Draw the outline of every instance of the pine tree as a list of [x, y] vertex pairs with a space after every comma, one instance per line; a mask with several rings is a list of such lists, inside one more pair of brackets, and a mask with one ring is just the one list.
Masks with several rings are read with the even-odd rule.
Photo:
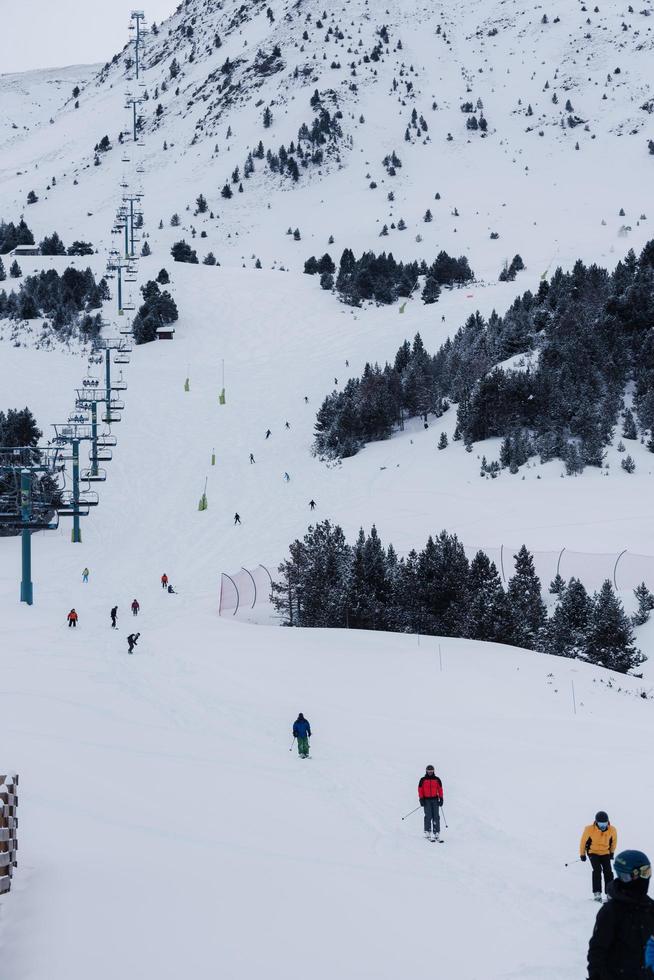
[[17, 261], [15, 259], [10, 267], [9, 273], [11, 278], [18, 278], [22, 276], [22, 271]]
[[200, 193], [196, 200], [197, 213], [206, 213], [208, 207], [206, 199], [202, 193]]
[[515, 557], [515, 573], [509, 581], [507, 595], [515, 623], [514, 644], [529, 649], [536, 649], [539, 643], [540, 635], [547, 618], [545, 605], [541, 596], [541, 584], [534, 567], [533, 557], [523, 545]]
[[27, 204], [31, 205], [38, 201], [38, 197], [34, 190], [29, 190], [27, 197]]
[[436, 280], [431, 276], [427, 276], [424, 287], [421, 294], [421, 298], [425, 304], [432, 304], [437, 302], [441, 292], [440, 287]]
[[45, 236], [41, 242], [39, 248], [42, 255], [66, 255], [66, 249], [57, 232], [56, 231], [50, 236]]
[[162, 285], [167, 284], [171, 281], [168, 273], [166, 269], [162, 268], [159, 272], [156, 278], [157, 282]]
[[437, 448], [440, 450], [447, 448], [448, 444], [448, 438], [446, 432], [441, 432], [440, 437]]
[[171, 255], [176, 262], [196, 264], [199, 262], [195, 250], [192, 250], [185, 240], [180, 240], [171, 246]]
[[623, 415], [623, 424], [622, 437], [629, 440], [634, 440], [638, 438], [638, 434], [633, 414], [630, 409], [626, 409]]
[[2, 281], [6, 280], [6, 273], [4, 265], [1, 258], [0, 259], [0, 281]]
[[633, 625], [638, 626], [642, 625], [649, 620], [650, 613], [654, 608], [654, 597], [647, 587], [644, 581], [633, 591], [638, 604], [637, 612], [631, 618]]
[[221, 191], [221, 196], [226, 199], [232, 198], [233, 194], [231, 189], [228, 183], [225, 183]]
[[619, 672], [625, 673], [642, 662], [644, 658], [634, 645], [634, 636], [631, 624], [624, 611], [622, 604], [616, 596], [610, 581], [606, 580], [599, 591], [593, 598], [593, 607], [584, 648], [584, 656], [590, 662]]
[[179, 214], [175, 213], [171, 216], [170, 223], [171, 227], [178, 227], [180, 224], [180, 219]]
[[510, 642], [515, 632], [513, 619], [507, 598], [495, 565], [484, 552], [478, 551], [470, 566], [469, 592], [464, 629], [467, 637], [474, 639], [501, 642]]
[[566, 586], [565, 580], [561, 576], [558, 572], [555, 577], [550, 584], [548, 592], [553, 595], [562, 596], [565, 590]]
[[592, 602], [581, 582], [573, 576], [563, 591], [559, 593], [560, 600], [545, 629], [544, 648], [546, 653], [572, 658], [581, 657], [585, 648], [586, 640], [592, 609]]
[[209, 266], [215, 266], [217, 261], [212, 251], [210, 251], [203, 260], [203, 264]]
[[151, 249], [149, 244], [147, 240], [143, 244], [141, 251], [141, 256], [146, 257], [151, 255]]

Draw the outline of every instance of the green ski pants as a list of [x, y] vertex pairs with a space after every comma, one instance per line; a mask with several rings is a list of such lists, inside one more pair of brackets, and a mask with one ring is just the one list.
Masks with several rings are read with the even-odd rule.
[[298, 752], [300, 756], [308, 756], [309, 752], [309, 740], [307, 736], [298, 736], [297, 739], [298, 748]]

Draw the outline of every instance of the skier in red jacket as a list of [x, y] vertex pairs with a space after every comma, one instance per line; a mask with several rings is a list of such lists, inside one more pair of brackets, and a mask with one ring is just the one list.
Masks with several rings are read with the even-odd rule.
[[419, 781], [418, 788], [419, 801], [424, 810], [424, 833], [426, 838], [432, 841], [439, 841], [440, 825], [440, 816], [439, 809], [443, 804], [443, 787], [441, 779], [435, 775], [434, 766], [428, 765], [425, 774]]

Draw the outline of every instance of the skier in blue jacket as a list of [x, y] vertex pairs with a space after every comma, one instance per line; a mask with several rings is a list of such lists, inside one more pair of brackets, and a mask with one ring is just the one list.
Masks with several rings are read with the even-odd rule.
[[309, 739], [311, 736], [311, 729], [309, 721], [305, 718], [303, 714], [299, 713], [298, 717], [293, 725], [293, 737], [297, 739], [298, 749], [300, 758], [308, 758], [309, 754]]

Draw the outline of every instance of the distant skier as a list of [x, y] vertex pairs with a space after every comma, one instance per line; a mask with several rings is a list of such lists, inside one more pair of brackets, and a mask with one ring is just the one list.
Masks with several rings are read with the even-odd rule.
[[67, 616], [68, 626], [71, 627], [76, 628], [77, 623], [78, 619], [78, 614], [74, 608], [72, 608]]
[[611, 862], [617, 847], [618, 834], [616, 828], [610, 824], [606, 811], [597, 811], [594, 823], [585, 827], [581, 836], [580, 847], [580, 859], [585, 862], [588, 855], [592, 868], [592, 888], [595, 901], [602, 901], [602, 874], [604, 878], [605, 892], [613, 877]]
[[338, 380], [335, 376], [334, 380], [334, 384], [337, 385], [338, 385]]
[[435, 841], [439, 840], [440, 826], [440, 814], [439, 809], [443, 804], [443, 787], [441, 779], [436, 776], [433, 765], [428, 765], [424, 776], [420, 778], [418, 786], [419, 801], [424, 811], [424, 834], [426, 838]]
[[316, 504], [315, 500], [311, 499], [309, 503], [309, 504], [311, 511], [315, 510], [316, 506]]
[[89, 568], [85, 567], [82, 572], [82, 579], [83, 583], [88, 583], [89, 575]]
[[234, 525], [239, 524], [240, 526], [241, 522], [240, 516], [237, 511], [234, 516]]
[[112, 628], [116, 629], [117, 625], [117, 606], [115, 606], [110, 610], [111, 622]]
[[173, 584], [169, 584], [167, 590], [168, 593], [171, 594], [176, 594], [176, 593], [172, 585]]
[[588, 947], [588, 980], [645, 980], [652, 977], [646, 958], [650, 955], [650, 937], [654, 932], [654, 901], [647, 895], [651, 874], [651, 864], [646, 854], [636, 850], [626, 850], [617, 855], [614, 864], [617, 879], [610, 882], [608, 889], [608, 901], [598, 910], [594, 930]]
[[349, 360], [347, 359], [346, 358], [345, 363], [346, 367], [349, 367]]
[[164, 573], [161, 577], [161, 584], [163, 589], [166, 589], [168, 584], [168, 577], [166, 573]]
[[250, 452], [249, 459], [250, 464], [254, 464], [255, 463], [255, 459], [253, 454], [251, 453]]
[[137, 616], [140, 610], [140, 605], [137, 600], [135, 597], [131, 605], [133, 616]]
[[298, 717], [293, 725], [292, 734], [297, 739], [298, 751], [300, 758], [307, 758], [309, 755], [309, 739], [312, 733], [309, 721], [305, 718], [303, 714], [299, 713]]
[[283, 478], [285, 482], [289, 482], [290, 480], [290, 475], [287, 473], [289, 472], [284, 472], [284, 474]]
[[270, 437], [271, 433], [271, 429], [267, 429], [265, 436], [266, 440]]
[[305, 404], [308, 404], [309, 400], [308, 396], [305, 395], [304, 398]]
[[287, 430], [291, 427], [289, 422], [287, 421], [285, 421], [285, 427]]
[[138, 640], [140, 636], [140, 632], [135, 634], [131, 634], [127, 637], [128, 647], [128, 653], [132, 655], [134, 647], [137, 645]]

